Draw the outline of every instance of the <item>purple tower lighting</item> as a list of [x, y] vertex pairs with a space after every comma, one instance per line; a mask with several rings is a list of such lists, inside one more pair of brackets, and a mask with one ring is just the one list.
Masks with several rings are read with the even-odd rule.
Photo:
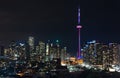
[[78, 24], [80, 24], [80, 8], [78, 8]]
[[82, 27], [80, 24], [80, 8], [78, 8], [78, 24], [76, 28], [78, 29], [78, 53], [77, 53], [78, 55], [78, 59], [81, 59], [81, 48], [80, 35], [80, 30]]

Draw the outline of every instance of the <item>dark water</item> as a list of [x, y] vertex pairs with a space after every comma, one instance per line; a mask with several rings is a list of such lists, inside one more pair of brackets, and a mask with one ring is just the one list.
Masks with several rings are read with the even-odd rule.
[[61, 74], [63, 73], [57, 75], [56, 77], [50, 77], [53, 78], [120, 78], [120, 73], [115, 72], [113, 73], [99, 72], [93, 72], [85, 71], [83, 72], [77, 72], [65, 74]]
[[12, 77], [0, 77], [1, 78], [120, 78], [120, 73], [116, 72], [111, 73], [105, 72], [94, 72], [88, 71], [85, 71], [81, 72], [74, 72], [70, 73], [66, 72], [60, 72], [55, 75], [47, 74], [43, 76], [42, 76], [35, 74], [34, 74], [30, 76], [16, 77], [18, 76], [14, 77], [16, 76]]

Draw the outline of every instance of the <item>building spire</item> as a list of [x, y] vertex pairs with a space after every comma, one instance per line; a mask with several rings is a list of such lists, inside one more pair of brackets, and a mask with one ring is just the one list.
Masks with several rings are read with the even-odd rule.
[[78, 25], [80, 25], [80, 7], [78, 7]]

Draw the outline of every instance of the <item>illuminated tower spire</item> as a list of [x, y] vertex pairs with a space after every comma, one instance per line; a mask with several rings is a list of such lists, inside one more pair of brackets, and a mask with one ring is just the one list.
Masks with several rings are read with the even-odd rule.
[[82, 27], [80, 24], [80, 8], [78, 8], [78, 24], [76, 28], [78, 29], [78, 54], [77, 52], [78, 56], [78, 59], [81, 59], [81, 49], [80, 36], [80, 30]]
[[80, 23], [80, 8], [78, 8], [78, 26]]

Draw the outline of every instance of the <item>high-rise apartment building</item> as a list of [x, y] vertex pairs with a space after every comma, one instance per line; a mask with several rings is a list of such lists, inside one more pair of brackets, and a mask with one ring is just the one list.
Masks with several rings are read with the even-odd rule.
[[34, 38], [35, 37], [29, 36], [28, 41], [29, 50], [30, 54], [30, 59], [33, 59], [35, 54], [34, 47], [34, 41], [35, 43]]

